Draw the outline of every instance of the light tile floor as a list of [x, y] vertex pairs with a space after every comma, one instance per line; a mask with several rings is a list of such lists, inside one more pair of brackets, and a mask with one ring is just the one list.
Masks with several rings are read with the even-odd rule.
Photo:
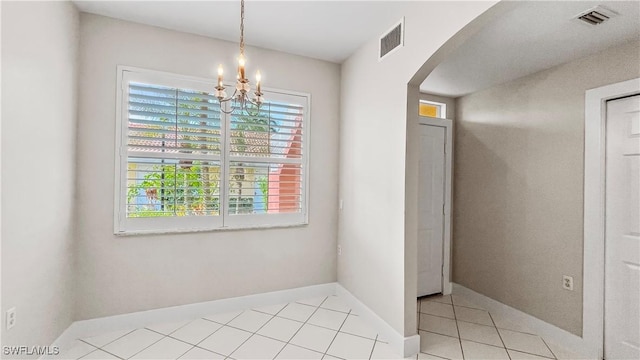
[[[401, 359], [376, 332], [336, 296], [302, 300], [291, 303], [207, 316], [197, 320], [149, 325], [145, 328], [118, 331], [78, 340], [69, 351], [51, 359], [300, 359]], [[496, 317], [465, 299], [455, 296], [432, 296], [418, 300], [418, 327], [421, 338], [421, 352], [416, 359], [576, 359], [580, 358], [547, 341], [506, 319]]]
[[419, 299], [417, 317], [418, 329], [421, 339], [421, 352], [417, 359], [421, 359], [424, 354], [430, 356], [423, 358], [436, 359], [463, 359], [467, 360], [476, 359], [480, 360], [499, 359], [509, 360], [532, 359], [556, 359], [560, 360], [579, 359], [586, 359], [586, 357], [572, 353], [554, 343], [552, 339], [544, 339], [514, 320], [490, 313], [481, 307], [458, 295], [451, 295], [447, 296], [437, 295]]

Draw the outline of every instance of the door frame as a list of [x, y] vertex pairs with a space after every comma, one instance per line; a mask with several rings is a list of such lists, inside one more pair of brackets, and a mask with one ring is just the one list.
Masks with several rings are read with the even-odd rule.
[[606, 174], [606, 101], [614, 99], [640, 93], [640, 78], [630, 80], [588, 90], [585, 94], [585, 135], [584, 158], [584, 247], [583, 270], [583, 330], [582, 337], [585, 345], [590, 346], [598, 359], [602, 359], [604, 355], [604, 295], [605, 273], [605, 202], [606, 190], [605, 186]]
[[452, 211], [453, 165], [453, 121], [449, 119], [419, 116], [419, 125], [425, 125], [441, 127], [445, 128], [445, 169], [444, 173], [445, 177], [444, 182], [445, 187], [444, 192], [444, 212], [443, 217], [444, 221], [443, 230], [443, 261], [442, 284], [442, 293], [445, 295], [451, 294], [452, 290], [451, 267], [451, 259], [452, 255], [451, 248], [452, 223], [451, 218]]

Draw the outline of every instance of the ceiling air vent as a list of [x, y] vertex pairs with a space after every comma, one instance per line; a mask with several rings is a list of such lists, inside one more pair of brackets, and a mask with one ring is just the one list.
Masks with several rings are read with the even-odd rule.
[[379, 46], [379, 61], [398, 49], [404, 46], [404, 17], [388, 31], [380, 37]]
[[601, 6], [597, 6], [579, 14], [575, 18], [587, 24], [592, 25], [598, 25], [603, 23], [618, 14], [614, 12]]

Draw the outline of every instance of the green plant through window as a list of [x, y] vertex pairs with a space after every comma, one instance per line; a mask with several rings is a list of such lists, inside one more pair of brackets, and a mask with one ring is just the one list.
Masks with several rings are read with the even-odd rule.
[[[200, 215], [218, 215], [220, 211], [219, 189], [220, 173], [219, 162], [183, 159], [133, 158], [129, 157], [128, 169], [130, 173], [127, 192], [127, 217], [185, 216]], [[219, 122], [217, 127], [211, 125], [217, 120], [208, 116], [218, 110], [208, 101], [206, 93], [185, 92], [175, 89], [167, 89], [140, 84], [147, 87], [130, 95], [130, 112], [143, 115], [142, 121], [130, 119], [129, 136], [129, 145], [133, 147], [140, 146], [183, 154], [220, 152], [219, 140], [220, 135]], [[138, 126], [132, 128], [131, 123]]]

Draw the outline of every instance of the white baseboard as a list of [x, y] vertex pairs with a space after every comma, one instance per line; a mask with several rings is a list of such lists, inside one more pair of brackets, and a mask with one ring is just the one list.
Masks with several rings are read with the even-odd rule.
[[420, 338], [418, 334], [408, 337], [403, 336], [349, 292], [336, 282], [318, 285], [265, 293], [178, 306], [105, 317], [73, 322], [54, 342], [51, 346], [58, 346], [63, 353], [73, 345], [75, 340], [98, 335], [113, 331], [146, 327], [153, 324], [167, 322], [175, 322], [199, 318], [216, 313], [227, 312], [291, 302], [308, 298], [333, 295], [337, 295], [377, 330], [383, 340], [388, 341], [397, 354], [402, 354], [406, 357], [418, 354], [420, 345]]
[[554, 343], [561, 345], [565, 348], [575, 353], [590, 357], [597, 353], [597, 348], [592, 344], [587, 343], [584, 339], [578, 336], [549, 323], [483, 295], [478, 293], [459, 284], [453, 283], [453, 294], [460, 294], [472, 302], [484, 308], [490, 312], [508, 317], [527, 327], [537, 334], [545, 339], [553, 340]]
[[76, 339], [89, 337], [113, 331], [146, 327], [155, 323], [174, 322], [200, 318], [212, 314], [291, 302], [308, 298], [335, 295], [337, 282], [324, 284], [265, 293], [198, 303], [151, 310], [86, 320], [77, 321], [73, 323], [54, 341], [53, 346], [58, 346], [62, 351], [66, 351]]
[[353, 310], [357, 314], [363, 317], [365, 321], [373, 326], [377, 330], [382, 341], [387, 341], [394, 351], [399, 354], [403, 354], [403, 357], [415, 356], [419, 352], [420, 346], [420, 338], [418, 334], [412, 336], [406, 337], [398, 332], [391, 326], [374, 312], [338, 283], [336, 285], [336, 295], [346, 302]]
[[452, 292], [453, 287], [453, 283], [451, 282], [445, 282], [443, 287], [443, 291], [442, 294], [445, 295], [450, 295]]

